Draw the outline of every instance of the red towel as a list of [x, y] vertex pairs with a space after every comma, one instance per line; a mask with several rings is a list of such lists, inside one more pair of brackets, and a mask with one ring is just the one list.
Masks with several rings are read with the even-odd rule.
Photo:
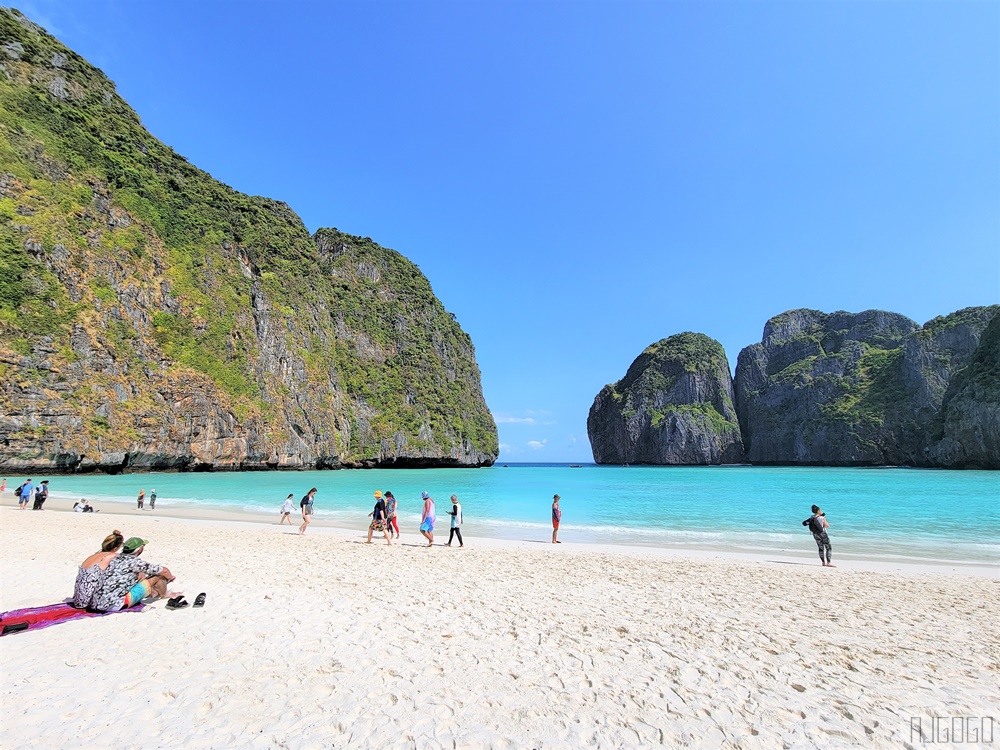
[[[62, 622], [83, 618], [100, 617], [115, 612], [99, 612], [77, 609], [66, 603], [61, 603], [44, 606], [14, 610], [0, 614], [0, 635], [7, 635], [11, 633], [43, 628]], [[140, 612], [145, 607], [140, 603], [130, 608], [117, 611], [132, 612]]]

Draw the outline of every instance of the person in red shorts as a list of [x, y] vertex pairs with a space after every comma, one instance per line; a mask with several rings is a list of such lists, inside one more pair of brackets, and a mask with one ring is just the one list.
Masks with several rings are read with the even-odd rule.
[[560, 499], [560, 495], [556, 494], [553, 496], [552, 511], [552, 523], [553, 527], [552, 538], [552, 543], [561, 543], [557, 538], [558, 532], [560, 525], [562, 513], [559, 505]]

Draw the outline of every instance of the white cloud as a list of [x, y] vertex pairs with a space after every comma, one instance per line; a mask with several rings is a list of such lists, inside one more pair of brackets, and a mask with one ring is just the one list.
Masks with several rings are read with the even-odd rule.
[[538, 450], [546, 446], [547, 440], [537, 441], [538, 440], [527, 441], [527, 446], [534, 450]]
[[556, 424], [556, 421], [552, 419], [553, 412], [546, 410], [537, 410], [527, 409], [522, 412], [523, 416], [517, 416], [507, 413], [494, 414], [494, 419], [497, 424], [513, 424], [536, 425], [550, 426]]

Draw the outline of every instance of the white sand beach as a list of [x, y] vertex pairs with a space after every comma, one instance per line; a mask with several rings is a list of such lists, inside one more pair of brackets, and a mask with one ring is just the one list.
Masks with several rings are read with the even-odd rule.
[[292, 528], [226, 519], [185, 519], [142, 513], [23, 512], [0, 507], [0, 611], [56, 603], [71, 595], [77, 565], [114, 528], [151, 540], [143, 557], [168, 565], [189, 600], [206, 591], [206, 607], [171, 611], [158, 601], [142, 612], [75, 621], [0, 638], [3, 708], [0, 747], [7, 748], [534, 748], [703, 747], [707, 748], [918, 747], [915, 718], [929, 732], [931, 717], [1000, 717], [1000, 601], [996, 577], [886, 572], [732, 559], [694, 559], [650, 552], [577, 545], [466, 540], [466, 548], [425, 547], [415, 530], [405, 529], [401, 545], [365, 544], [363, 531], [313, 527], [303, 538]]

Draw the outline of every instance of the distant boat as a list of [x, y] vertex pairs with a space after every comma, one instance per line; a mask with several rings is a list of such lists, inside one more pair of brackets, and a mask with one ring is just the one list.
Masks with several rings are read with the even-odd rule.
[[572, 468], [582, 468], [582, 465], [578, 465], [570, 464], [569, 467]]

